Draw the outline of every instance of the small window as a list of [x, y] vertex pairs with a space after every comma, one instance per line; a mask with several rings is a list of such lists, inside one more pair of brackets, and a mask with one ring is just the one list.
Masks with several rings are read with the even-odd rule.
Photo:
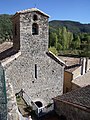
[[37, 23], [33, 23], [32, 28], [32, 35], [38, 35], [38, 27]]
[[34, 21], [38, 20], [38, 19], [37, 15], [34, 15], [33, 18]]
[[35, 64], [35, 77], [37, 80], [37, 64]]

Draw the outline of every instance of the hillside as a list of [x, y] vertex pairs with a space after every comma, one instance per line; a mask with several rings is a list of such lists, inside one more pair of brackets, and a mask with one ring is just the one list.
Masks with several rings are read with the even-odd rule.
[[69, 55], [84, 56], [90, 57], [90, 24], [82, 24], [78, 22], [72, 21], [66, 21], [54, 20], [49, 22], [49, 47], [51, 51], [55, 54], [64, 55]]
[[90, 33], [90, 23], [88, 24], [81, 24], [80, 22], [70, 21], [62, 21], [58, 20], [54, 20], [49, 22], [50, 27], [54, 28], [55, 29], [60, 28], [58, 27], [63, 27], [63, 26], [67, 28], [70, 32], [75, 33]]
[[12, 24], [11, 19], [12, 15], [5, 14], [1, 14], [0, 17], [0, 43], [1, 43], [7, 40], [11, 40], [12, 38]]

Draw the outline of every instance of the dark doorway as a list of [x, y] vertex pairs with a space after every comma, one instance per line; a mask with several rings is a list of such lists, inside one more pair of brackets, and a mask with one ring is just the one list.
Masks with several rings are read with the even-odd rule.
[[40, 101], [36, 101], [35, 103], [39, 108], [43, 106], [43, 105]]

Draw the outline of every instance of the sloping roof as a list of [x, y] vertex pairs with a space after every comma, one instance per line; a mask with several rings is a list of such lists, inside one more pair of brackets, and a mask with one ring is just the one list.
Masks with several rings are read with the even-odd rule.
[[1, 44], [0, 45], [0, 61], [2, 61], [14, 54], [13, 49], [13, 43], [11, 42], [5, 42]]
[[65, 94], [61, 95], [63, 96], [58, 96], [54, 98], [55, 100], [62, 101], [62, 102], [65, 101], [68, 103], [72, 103], [83, 107], [88, 108], [90, 109], [90, 85], [87, 86], [82, 88], [80, 88], [76, 90], [74, 90]]
[[51, 17], [49, 15], [36, 8], [31, 8], [29, 9], [28, 9], [17, 11], [15, 15], [17, 14], [21, 14], [29, 12], [38, 12], [44, 15], [44, 16]]
[[13, 46], [12, 42], [5, 42], [1, 44], [0, 45], [0, 61], [2, 65], [3, 66], [4, 66], [10, 62], [14, 60], [21, 55], [21, 52], [19, 51], [17, 52], [13, 50]]
[[54, 54], [50, 51], [49, 50], [46, 54], [56, 61], [58, 63], [62, 65], [60, 66], [66, 66], [66, 64]]
[[77, 69], [81, 66], [80, 63], [80, 58], [73, 57], [61, 56], [57, 56], [66, 64], [65, 68], [65, 72], [66, 71], [71, 73]]
[[72, 57], [62, 56], [58, 56], [61, 60], [65, 62], [66, 66], [70, 66], [74, 65], [79, 64], [80, 60], [80, 58]]
[[0, 44], [0, 53], [12, 47], [13, 45], [13, 43], [11, 42], [3, 42], [5, 43]]
[[90, 85], [90, 71], [88, 71], [88, 72], [81, 76], [73, 80], [72, 79], [72, 83], [73, 83], [81, 87], [86, 87], [84, 86]]

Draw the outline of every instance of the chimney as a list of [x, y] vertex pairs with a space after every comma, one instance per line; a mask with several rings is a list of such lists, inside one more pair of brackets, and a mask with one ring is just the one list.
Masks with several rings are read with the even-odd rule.
[[86, 64], [86, 59], [84, 58], [82, 58], [81, 62], [82, 62], [81, 66], [82, 64], [81, 71], [81, 75], [85, 74], [85, 72], [86, 66], [85, 68]]
[[85, 70], [85, 74], [89, 69], [89, 60], [87, 56], [86, 59], [86, 63]]
[[82, 64], [82, 58], [80, 58], [79, 63], [81, 66]]

